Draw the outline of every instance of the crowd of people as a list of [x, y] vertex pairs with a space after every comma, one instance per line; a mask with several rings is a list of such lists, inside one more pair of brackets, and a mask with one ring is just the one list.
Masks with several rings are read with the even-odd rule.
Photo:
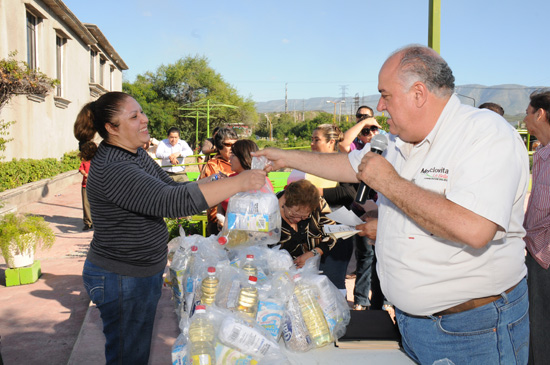
[[[541, 364], [546, 361], [548, 332], [545, 307], [550, 301], [550, 192], [548, 188], [550, 173], [550, 91], [535, 92], [526, 110], [525, 126], [541, 143], [534, 155], [531, 192], [525, 212], [524, 204], [530, 177], [528, 154], [519, 134], [502, 117], [504, 111], [498, 104], [486, 103], [477, 108], [463, 105], [454, 93], [454, 74], [441, 56], [427, 47], [414, 45], [397, 50], [387, 58], [378, 75], [380, 96], [376, 111], [388, 113], [389, 131], [383, 131], [369, 106], [358, 107], [355, 124], [344, 133], [336, 124], [320, 124], [311, 135], [311, 152], [270, 148], [259, 150], [254, 141], [239, 139], [233, 128], [219, 127], [203, 145], [207, 158], [197, 181], [187, 181], [182, 159], [194, 153], [175, 127], [156, 148], [155, 156], [163, 161], [160, 167], [147, 152], [150, 141], [146, 117], [138, 103], [128, 94], [113, 91], [82, 107], [73, 130], [82, 150], [84, 226], [95, 230], [83, 271], [83, 281], [90, 297], [100, 310], [106, 340], [106, 362], [144, 363], [148, 362], [154, 316], [160, 295], [162, 273], [167, 261], [167, 230], [163, 218], [187, 216], [207, 210], [209, 235], [217, 235], [223, 227], [228, 199], [236, 193], [263, 188], [268, 171], [292, 168], [286, 188], [276, 194], [282, 219], [280, 242], [272, 246], [288, 251], [299, 268], [311, 257], [321, 256], [320, 270], [345, 294], [346, 272], [355, 251], [355, 282], [353, 310], [381, 309], [385, 299], [395, 307], [396, 322], [402, 335], [402, 348], [414, 362], [428, 365], [447, 358], [454, 363], [496, 363]], [[343, 206], [364, 219], [356, 236], [338, 240], [324, 233], [323, 226], [336, 223], [325, 215]], [[368, 208], [354, 201], [360, 182], [371, 188], [373, 204]], [[371, 138], [380, 133], [386, 134], [390, 144], [381, 155], [370, 151]], [[265, 156], [269, 161], [265, 171], [251, 169], [252, 156]], [[93, 141], [97, 132], [103, 140], [98, 146]]]

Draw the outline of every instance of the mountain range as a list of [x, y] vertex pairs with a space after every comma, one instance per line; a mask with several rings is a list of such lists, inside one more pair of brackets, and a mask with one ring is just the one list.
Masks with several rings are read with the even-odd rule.
[[[535, 86], [527, 86], [511, 84], [488, 86], [473, 84], [455, 86], [455, 92], [464, 104], [472, 105], [477, 107], [485, 102], [493, 102], [499, 104], [504, 108], [506, 116], [519, 116], [524, 114], [529, 102], [529, 95], [534, 91], [549, 87]], [[334, 101], [344, 100], [340, 97], [315, 97], [307, 99], [288, 99], [287, 104], [287, 111], [291, 112], [296, 111], [310, 111], [314, 110], [334, 113], [334, 104], [326, 102], [329, 100]], [[277, 112], [285, 112], [285, 99], [260, 102], [256, 102], [256, 109], [258, 113]], [[354, 114], [357, 105], [353, 97], [346, 97], [344, 103], [336, 104], [336, 113], [340, 115], [340, 106], [341, 108], [341, 114]], [[379, 94], [360, 97], [358, 101], [360, 105], [367, 105], [375, 109], [379, 99]], [[375, 111], [375, 115], [381, 114]]]

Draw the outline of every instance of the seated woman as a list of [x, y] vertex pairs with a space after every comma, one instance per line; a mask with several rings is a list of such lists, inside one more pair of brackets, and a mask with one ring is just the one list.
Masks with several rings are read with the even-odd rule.
[[[251, 153], [260, 150], [254, 141], [243, 139], [245, 140], [239, 140], [234, 143], [232, 147], [232, 153], [229, 159], [233, 174], [229, 175], [229, 177], [235, 176], [246, 170], [250, 170], [252, 165], [252, 158]], [[228, 206], [229, 198], [219, 204], [217, 208], [218, 229], [220, 230], [223, 226], [226, 211]], [[266, 182], [273, 192], [273, 187], [270, 180], [266, 178]]]
[[[229, 128], [220, 128], [214, 136], [214, 144], [218, 152], [213, 158], [211, 158], [205, 166], [201, 174], [201, 179], [207, 177], [213, 178], [216, 174], [216, 178], [228, 176], [233, 173], [230, 162], [229, 161], [233, 144], [237, 141], [238, 137], [235, 131]], [[215, 235], [219, 233], [218, 224], [216, 216], [217, 210], [217, 206], [216, 206], [207, 210], [208, 222], [207, 229], [209, 235]]]
[[321, 198], [317, 189], [312, 183], [306, 180], [299, 180], [288, 185], [284, 190], [277, 193], [282, 221], [280, 245], [280, 249], [284, 249], [288, 251], [294, 260], [295, 265], [300, 268], [305, 264], [306, 260], [314, 256], [326, 254], [335, 245], [336, 240], [327, 235], [323, 231], [324, 224], [335, 224], [335, 222], [327, 218], [321, 213], [326, 204], [323, 198]]

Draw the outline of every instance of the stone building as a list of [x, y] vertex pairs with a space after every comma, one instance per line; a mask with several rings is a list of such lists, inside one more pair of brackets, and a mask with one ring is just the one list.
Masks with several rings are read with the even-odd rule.
[[9, 127], [9, 138], [15, 139], [6, 145], [3, 161], [25, 158], [39, 159], [48, 157], [59, 158], [66, 152], [77, 150], [78, 144], [73, 135], [73, 125], [78, 112], [85, 103], [95, 100], [102, 94], [109, 91], [120, 91], [122, 87], [122, 71], [129, 68], [98, 27], [94, 24], [82, 23], [61, 0], [0, 0], [0, 58], [7, 58], [10, 53], [16, 51], [15, 59], [27, 62], [30, 67], [38, 69], [49, 77], [60, 81], [59, 85], [46, 96], [15, 96], [0, 112], [0, 120], [17, 122]]

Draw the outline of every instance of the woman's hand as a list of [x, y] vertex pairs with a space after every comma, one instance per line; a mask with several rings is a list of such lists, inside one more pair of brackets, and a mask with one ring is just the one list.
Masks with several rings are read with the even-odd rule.
[[254, 169], [252, 170], [246, 170], [231, 178], [234, 179], [240, 179], [240, 183], [244, 190], [241, 191], [257, 190], [261, 189], [266, 183], [266, 179], [267, 173], [263, 170]]
[[302, 268], [306, 262], [309, 258], [314, 257], [314, 254], [310, 251], [299, 256], [294, 259], [294, 263], [297, 268]]

